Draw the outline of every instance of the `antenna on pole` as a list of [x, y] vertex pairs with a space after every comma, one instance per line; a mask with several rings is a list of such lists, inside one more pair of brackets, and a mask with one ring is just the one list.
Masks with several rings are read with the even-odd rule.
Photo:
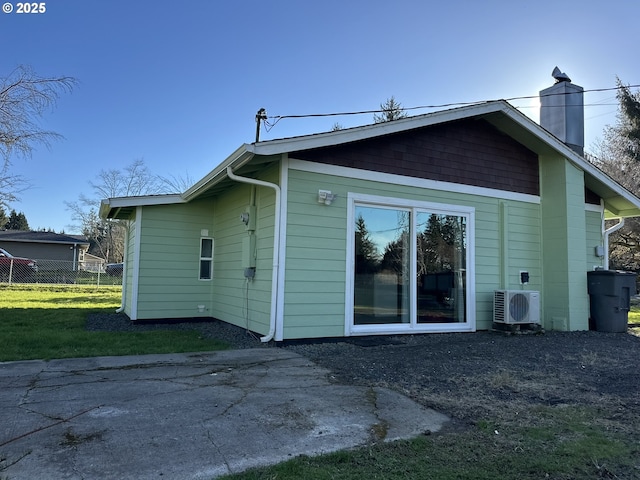
[[260, 122], [267, 119], [267, 114], [266, 109], [262, 108], [260, 108], [257, 113], [256, 116], [256, 134], [255, 143], [259, 142], [260, 136]]

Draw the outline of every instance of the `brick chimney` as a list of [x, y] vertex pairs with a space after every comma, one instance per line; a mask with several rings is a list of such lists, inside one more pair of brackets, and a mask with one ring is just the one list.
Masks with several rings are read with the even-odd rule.
[[584, 89], [572, 83], [570, 78], [556, 67], [551, 75], [556, 79], [556, 83], [552, 86], [540, 91], [540, 125], [551, 133], [580, 155], [584, 155]]

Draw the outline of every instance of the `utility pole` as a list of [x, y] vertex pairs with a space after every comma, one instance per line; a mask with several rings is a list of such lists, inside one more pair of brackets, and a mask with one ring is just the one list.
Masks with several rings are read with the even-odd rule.
[[255, 143], [259, 142], [260, 138], [260, 122], [267, 119], [267, 114], [266, 109], [262, 108], [260, 108], [257, 113], [256, 116], [256, 136]]

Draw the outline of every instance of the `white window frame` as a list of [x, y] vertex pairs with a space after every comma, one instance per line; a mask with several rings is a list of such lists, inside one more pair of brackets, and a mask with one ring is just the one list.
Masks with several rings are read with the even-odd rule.
[[[201, 281], [212, 281], [213, 277], [213, 258], [215, 245], [213, 237], [200, 237], [200, 241], [199, 252], [200, 253], [198, 265], [198, 279]], [[203, 243], [206, 239], [211, 241], [211, 257], [203, 256]], [[202, 278], [202, 263], [206, 261], [210, 262], [209, 273], [209, 278]]]
[[[470, 206], [429, 202], [409, 199], [349, 192], [347, 196], [347, 224], [345, 314], [345, 336], [381, 334], [394, 334], [452, 332], [471, 332], [476, 330], [475, 299], [475, 208]], [[437, 214], [462, 216], [466, 218], [466, 297], [465, 301], [466, 307], [465, 317], [467, 321], [463, 323], [417, 324], [416, 306], [417, 302], [417, 281], [412, 281], [410, 287], [410, 324], [354, 325], [354, 282], [355, 260], [355, 206], [388, 207], [410, 210], [412, 240], [410, 249], [411, 263], [411, 279], [417, 279], [415, 230], [416, 213], [423, 211]]]

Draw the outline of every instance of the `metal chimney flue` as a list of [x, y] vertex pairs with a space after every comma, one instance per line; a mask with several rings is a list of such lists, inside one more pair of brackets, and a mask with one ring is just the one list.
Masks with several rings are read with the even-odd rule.
[[584, 155], [584, 89], [577, 85], [573, 84], [568, 76], [556, 67], [551, 74], [557, 82], [550, 87], [540, 91], [540, 125], [551, 133], [580, 155]]

